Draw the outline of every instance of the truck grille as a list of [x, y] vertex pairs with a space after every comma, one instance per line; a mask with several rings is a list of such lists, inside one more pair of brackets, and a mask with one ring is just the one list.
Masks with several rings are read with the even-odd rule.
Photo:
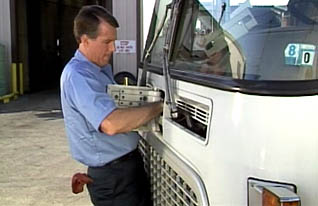
[[187, 183], [160, 155], [158, 152], [143, 139], [140, 142], [139, 147], [144, 157], [145, 165], [146, 169], [150, 175], [151, 183], [151, 189], [154, 206], [199, 206], [197, 196], [190, 186]]

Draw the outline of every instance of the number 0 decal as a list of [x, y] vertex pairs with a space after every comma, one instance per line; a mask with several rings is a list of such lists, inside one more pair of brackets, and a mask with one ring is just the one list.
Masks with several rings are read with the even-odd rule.
[[305, 52], [304, 55], [304, 59], [303, 57], [304, 63], [308, 64], [310, 61], [311, 57], [309, 56], [311, 56], [309, 52]]

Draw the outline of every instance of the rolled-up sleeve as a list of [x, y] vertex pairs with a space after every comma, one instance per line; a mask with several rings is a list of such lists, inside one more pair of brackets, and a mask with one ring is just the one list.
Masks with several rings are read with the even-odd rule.
[[75, 107], [95, 129], [97, 131], [99, 131], [99, 127], [102, 122], [116, 107], [115, 103], [111, 97], [106, 93], [106, 88], [107, 82], [105, 83], [105, 87], [98, 82], [98, 80], [92, 76], [78, 72], [73, 72], [69, 77], [68, 85], [70, 93], [69, 92], [70, 97], [69, 97], [74, 105], [74, 109]]

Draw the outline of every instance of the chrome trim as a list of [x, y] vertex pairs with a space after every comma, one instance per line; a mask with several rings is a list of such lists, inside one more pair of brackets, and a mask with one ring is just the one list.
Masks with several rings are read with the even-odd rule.
[[[295, 193], [297, 193], [297, 189], [295, 185], [287, 183], [276, 182], [265, 180], [258, 179], [254, 178], [249, 178], [248, 181], [248, 205], [251, 206], [255, 206], [257, 201], [261, 206], [261, 196], [264, 190], [266, 190], [272, 193], [279, 198], [279, 199], [281, 203], [296, 202], [301, 202], [301, 198]], [[260, 197], [255, 197], [255, 196], [259, 196]]]
[[[208, 198], [204, 184], [198, 173], [188, 164], [171, 148], [166, 145], [161, 138], [161, 134], [150, 132], [144, 135], [140, 142], [140, 146], [139, 147], [144, 156], [145, 166], [150, 175], [152, 192], [152, 196], [154, 200], [154, 206], [159, 205], [206, 206], [209, 206]], [[168, 187], [165, 185], [171, 185]]]

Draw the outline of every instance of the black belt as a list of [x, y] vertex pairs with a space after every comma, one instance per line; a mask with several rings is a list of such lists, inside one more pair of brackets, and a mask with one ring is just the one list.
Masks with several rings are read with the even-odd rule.
[[106, 164], [105, 166], [108, 166], [120, 163], [121, 162], [127, 161], [128, 160], [139, 153], [138, 150], [139, 149], [136, 149], [132, 151], [112, 161]]

